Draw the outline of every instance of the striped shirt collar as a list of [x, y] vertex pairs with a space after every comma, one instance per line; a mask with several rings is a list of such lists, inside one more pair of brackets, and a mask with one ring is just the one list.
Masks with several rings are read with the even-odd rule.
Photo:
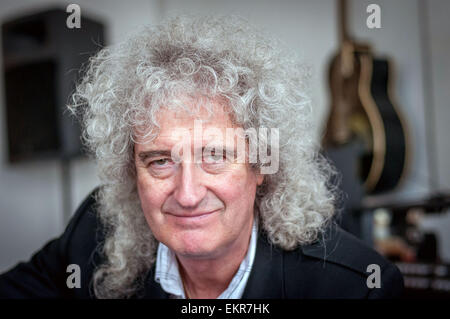
[[[155, 281], [159, 283], [164, 291], [170, 295], [170, 298], [177, 299], [186, 299], [183, 286], [182, 280], [179, 272], [177, 260], [175, 254], [167, 246], [159, 242], [155, 270]], [[257, 218], [254, 218], [250, 243], [245, 257], [241, 263], [237, 273], [235, 274], [226, 290], [221, 293], [217, 299], [240, 299], [242, 296], [253, 265], [256, 249], [258, 234], [258, 222]]]

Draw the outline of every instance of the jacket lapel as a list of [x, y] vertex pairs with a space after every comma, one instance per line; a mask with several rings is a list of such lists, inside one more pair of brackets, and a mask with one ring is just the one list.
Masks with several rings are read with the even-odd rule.
[[263, 299], [267, 298], [273, 299], [284, 298], [283, 258], [283, 254], [282, 251], [269, 243], [266, 237], [261, 233], [258, 238], [256, 253], [252, 268], [246, 287], [243, 294], [242, 299]]
[[[272, 246], [264, 235], [259, 234], [256, 252], [251, 273], [242, 297], [242, 299], [284, 298], [283, 255], [279, 248]], [[169, 296], [154, 279], [154, 266], [149, 272], [146, 279], [146, 283], [143, 298], [150, 299], [168, 299]]]
[[[256, 253], [252, 268], [242, 299], [281, 299], [286, 298], [285, 293], [284, 270], [284, 255], [282, 250], [275, 246], [270, 244], [266, 236], [260, 233], [258, 237]], [[340, 240], [341, 233], [331, 226], [325, 234], [324, 238], [306, 246], [301, 247], [302, 254], [326, 260], [332, 260], [336, 259], [334, 252]], [[167, 299], [169, 296], [154, 279], [154, 267], [148, 272], [143, 298], [158, 299]], [[298, 270], [299, 275], [303, 275], [301, 269]]]
[[[289, 258], [285, 257], [285, 253], [277, 247], [270, 244], [266, 236], [262, 234], [259, 235], [255, 258], [250, 276], [242, 298], [245, 299], [262, 299], [266, 298], [281, 299], [287, 298], [286, 294], [284, 273], [286, 267], [292, 266], [292, 258], [295, 258], [296, 274], [301, 277], [310, 273], [311, 269], [303, 269], [303, 256], [311, 256], [325, 261], [329, 260], [333, 261], [339, 259], [334, 253], [341, 239], [342, 232], [336, 227], [331, 226], [326, 228], [325, 234], [311, 244], [299, 247], [297, 251], [288, 252]], [[302, 296], [307, 290], [307, 286], [301, 286], [296, 296]]]

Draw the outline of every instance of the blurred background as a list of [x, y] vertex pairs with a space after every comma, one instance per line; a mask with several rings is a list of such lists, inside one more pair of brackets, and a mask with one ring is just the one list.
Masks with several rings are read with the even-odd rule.
[[79, 129], [76, 122], [64, 109], [79, 75], [78, 69], [102, 46], [118, 43], [142, 24], [157, 24], [164, 18], [181, 13], [197, 13], [240, 14], [283, 41], [311, 66], [311, 85], [317, 141], [323, 144], [325, 153], [334, 163], [342, 175], [341, 187], [344, 193], [340, 205], [342, 226], [395, 262], [404, 274], [407, 297], [450, 297], [450, 171], [448, 167], [450, 152], [450, 60], [450, 2], [445, 0], [350, 1], [324, 0], [320, 1], [306, 0], [240, 0], [218, 1], [194, 0], [76, 1], [82, 13], [80, 28], [69, 28], [66, 23], [73, 10], [66, 11], [70, 2], [54, 1], [2, 0], [0, 4], [1, 43], [0, 88], [0, 273], [27, 259], [48, 240], [60, 234], [79, 203], [99, 183], [95, 171], [95, 162], [84, 155], [80, 148]]

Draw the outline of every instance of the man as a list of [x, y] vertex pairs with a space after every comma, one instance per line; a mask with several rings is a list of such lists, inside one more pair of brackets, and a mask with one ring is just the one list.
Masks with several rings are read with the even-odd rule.
[[[50, 242], [27, 263], [22, 263], [0, 277], [0, 295], [11, 297], [137, 298], [387, 298], [400, 296], [403, 283], [398, 269], [332, 222], [334, 211], [334, 193], [326, 186], [331, 170], [321, 158], [311, 136], [311, 106], [307, 93], [307, 70], [290, 56], [281, 53], [279, 43], [265, 38], [241, 19], [232, 17], [210, 18], [175, 18], [157, 27], [144, 29], [120, 45], [102, 50], [93, 60], [75, 94], [71, 110], [83, 117], [85, 143], [95, 155], [103, 185], [84, 201], [61, 237]], [[69, 265], [80, 267], [81, 282], [72, 282], [66, 270]], [[379, 282], [371, 282], [369, 267], [379, 267]]]

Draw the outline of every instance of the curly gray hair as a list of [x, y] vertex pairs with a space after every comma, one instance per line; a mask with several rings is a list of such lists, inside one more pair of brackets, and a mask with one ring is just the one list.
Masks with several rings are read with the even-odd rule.
[[94, 272], [94, 292], [98, 298], [110, 298], [129, 297], [136, 293], [145, 275], [155, 262], [157, 243], [144, 217], [137, 192], [133, 147], [137, 134], [154, 139], [158, 131], [157, 114], [162, 105], [174, 104], [180, 94], [208, 98], [219, 97], [227, 102], [235, 121], [245, 129], [263, 127], [278, 128], [281, 142], [279, 149], [279, 168], [277, 173], [267, 176], [257, 191], [255, 209], [259, 215], [260, 226], [273, 245], [289, 250], [317, 239], [334, 213], [334, 193], [328, 186], [331, 168], [319, 153], [319, 147], [313, 141], [311, 106], [308, 85], [309, 69], [298, 62], [294, 55], [281, 50], [281, 44], [258, 31], [241, 17], [223, 17], [175, 17], [158, 26], [144, 28], [121, 44], [101, 50], [90, 62], [83, 79], [77, 87], [69, 110], [81, 116], [84, 128], [83, 138], [87, 147], [95, 154], [100, 179], [104, 184], [98, 196], [100, 219], [106, 230], [103, 251], [106, 260]]

